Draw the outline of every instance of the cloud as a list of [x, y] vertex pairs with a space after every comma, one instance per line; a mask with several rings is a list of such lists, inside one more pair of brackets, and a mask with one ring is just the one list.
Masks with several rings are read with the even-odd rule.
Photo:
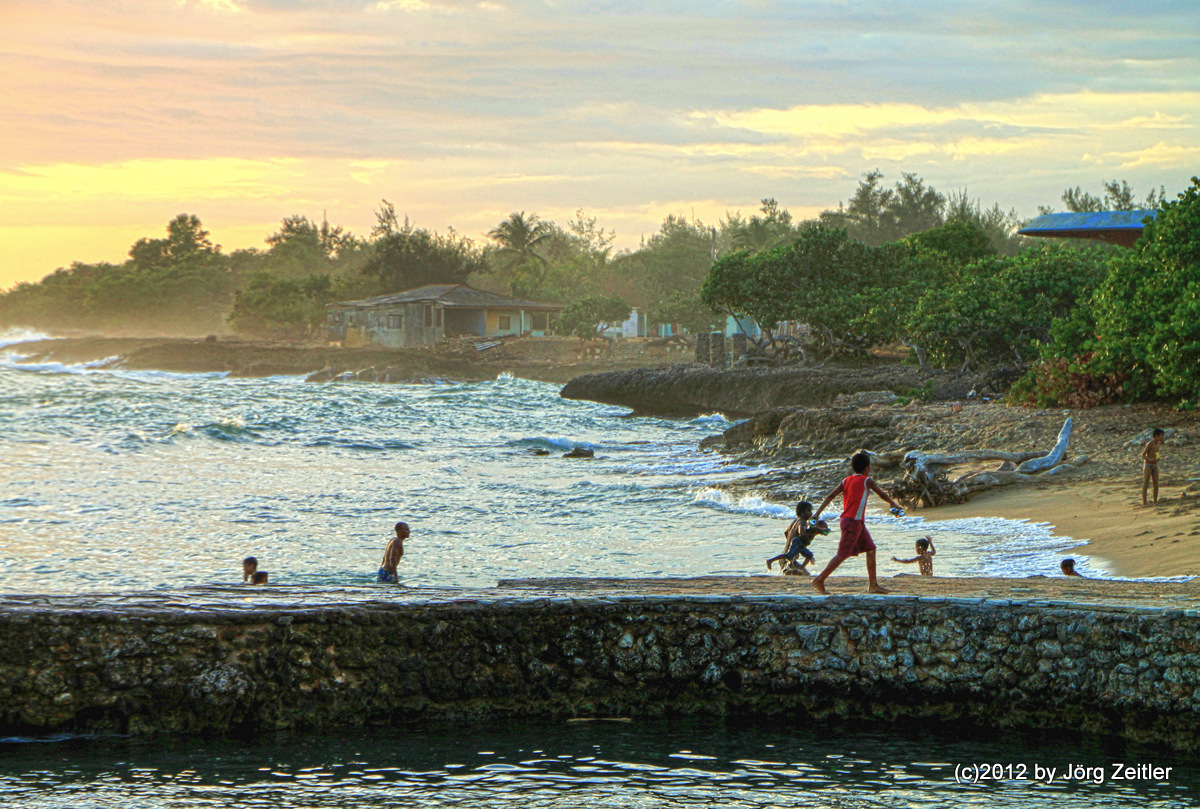
[[219, 14], [234, 15], [244, 13], [245, 9], [233, 0], [179, 0], [180, 7], [196, 7], [201, 9]]

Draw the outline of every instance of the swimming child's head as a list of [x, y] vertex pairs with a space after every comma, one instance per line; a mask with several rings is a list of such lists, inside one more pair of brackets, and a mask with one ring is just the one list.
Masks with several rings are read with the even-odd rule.
[[402, 540], [408, 538], [409, 534], [409, 525], [405, 522], [396, 522], [395, 528], [396, 536]]
[[920, 539], [916, 540], [916, 549], [919, 554], [923, 554], [927, 552], [930, 544], [929, 540], [925, 538]]
[[1063, 573], [1067, 575], [1076, 575], [1076, 572], [1074, 568], [1075, 563], [1073, 558], [1064, 558], [1060, 564], [1060, 568]]
[[258, 571], [252, 574], [251, 581], [251, 585], [268, 584], [268, 573], [265, 571]]
[[871, 458], [869, 453], [865, 451], [860, 451], [852, 456], [851, 461], [852, 471], [856, 474], [863, 474], [869, 470], [871, 463]]
[[795, 512], [798, 519], [807, 519], [813, 514], [813, 507], [811, 503], [807, 501], [801, 501], [796, 504]]
[[243, 581], [247, 580], [254, 575], [257, 570], [258, 563], [256, 557], [250, 556], [243, 559]]

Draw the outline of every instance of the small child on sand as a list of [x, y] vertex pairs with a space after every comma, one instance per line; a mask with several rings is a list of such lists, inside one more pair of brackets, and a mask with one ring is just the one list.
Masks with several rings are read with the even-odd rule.
[[[827, 524], [823, 521], [809, 524], [812, 516], [812, 504], [806, 501], [800, 501], [795, 508], [796, 517], [785, 530], [785, 549], [783, 553], [767, 560], [767, 569], [771, 571], [773, 562], [781, 561], [781, 571], [786, 574], [795, 575], [809, 575], [806, 565], [816, 559], [808, 547], [816, 536], [830, 533]], [[803, 556], [804, 561], [799, 564], [795, 563], [798, 556]]]
[[395, 537], [391, 538], [385, 550], [376, 579], [382, 583], [398, 583], [397, 567], [404, 554], [404, 540], [409, 537], [409, 526], [404, 522], [398, 522], [395, 526]]
[[834, 490], [830, 492], [813, 516], [818, 519], [823, 511], [838, 495], [842, 495], [843, 511], [840, 519], [841, 537], [836, 555], [818, 577], [813, 580], [813, 585], [819, 594], [828, 594], [824, 584], [827, 579], [845, 559], [863, 553], [865, 557], [869, 583], [868, 593], [885, 594], [889, 591], [879, 585], [876, 576], [876, 547], [865, 525], [864, 518], [868, 495], [872, 490], [890, 504], [897, 515], [903, 513], [898, 504], [869, 477], [870, 467], [870, 453], [861, 450], [851, 458], [852, 475], [847, 477]]
[[1144, 446], [1142, 453], [1143, 463], [1143, 478], [1141, 494], [1142, 505], [1147, 506], [1147, 490], [1152, 483], [1153, 501], [1157, 505], [1159, 490], [1159, 484], [1158, 463], [1160, 450], [1165, 440], [1165, 431], [1160, 428], [1153, 428], [1152, 437]]
[[919, 564], [919, 572], [921, 576], [933, 576], [933, 570], [932, 557], [936, 554], [936, 550], [933, 545], [932, 537], [927, 535], [926, 537], [916, 540], [915, 544], [917, 556], [911, 559], [899, 559], [893, 555], [892, 560], [904, 564], [916, 562]]

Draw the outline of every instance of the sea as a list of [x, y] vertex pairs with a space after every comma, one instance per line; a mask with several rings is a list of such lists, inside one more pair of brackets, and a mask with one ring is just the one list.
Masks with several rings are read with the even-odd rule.
[[[22, 355], [20, 343], [49, 336], [13, 329], [0, 335], [0, 593], [70, 594], [131, 593], [241, 582], [241, 559], [254, 555], [273, 585], [370, 589], [385, 544], [400, 519], [412, 526], [400, 572], [403, 583], [420, 587], [480, 588], [505, 579], [560, 577], [663, 577], [768, 575], [764, 559], [779, 553], [794, 505], [725, 491], [721, 485], [766, 471], [697, 446], [732, 424], [720, 413], [677, 419], [631, 416], [625, 408], [560, 398], [559, 386], [502, 373], [495, 380], [468, 383], [433, 379], [420, 384], [308, 383], [301, 377], [244, 378], [123, 369], [107, 360], [71, 365]], [[1111, 751], [992, 734], [973, 741], [932, 728], [905, 739], [875, 729], [681, 723], [663, 720], [463, 729], [412, 728], [394, 734], [290, 735], [248, 741], [176, 740], [167, 745], [113, 737], [0, 738], [0, 803], [6, 806], [289, 807], [507, 805], [540, 806], [903, 806], [985, 802], [991, 806], [1068, 805], [1083, 794], [1095, 806], [1192, 805], [1199, 784], [1176, 778], [1162, 784], [1033, 780], [1034, 756], [1059, 765], [1066, 750], [1085, 763], [1109, 763]], [[867, 514], [884, 576], [917, 572], [890, 559], [912, 557], [915, 538], [934, 536], [938, 576], [1051, 575], [1075, 540], [1053, 536], [1045, 524], [992, 519], [927, 522], [917, 515], [895, 519], [882, 510]], [[1030, 779], [968, 785], [955, 779], [956, 763], [1027, 763]], [[1072, 553], [1084, 575], [1110, 576], [1104, 565], [1076, 548]], [[813, 544], [819, 566], [831, 555], [833, 536]], [[593, 450], [592, 460], [561, 457], [576, 447]]]

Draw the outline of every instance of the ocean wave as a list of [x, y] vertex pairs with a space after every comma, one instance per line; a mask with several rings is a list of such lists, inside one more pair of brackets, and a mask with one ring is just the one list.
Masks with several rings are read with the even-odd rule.
[[778, 519], [794, 519], [794, 510], [784, 505], [770, 503], [757, 496], [750, 495], [736, 498], [725, 491], [711, 488], [705, 488], [696, 492], [693, 499], [694, 504], [731, 513], [756, 515]]
[[25, 327], [12, 327], [8, 329], [0, 332], [0, 348], [19, 343], [59, 339], [51, 335]]
[[80, 375], [98, 372], [119, 359], [115, 356], [83, 363], [71, 364], [57, 362], [23, 363], [23, 356], [9, 350], [0, 355], [0, 365], [14, 370], [30, 373], [55, 374], [67, 374]]
[[531, 449], [545, 449], [553, 451], [567, 451], [579, 447], [595, 451], [599, 449], [601, 445], [564, 438], [556, 438], [539, 436], [526, 438], [509, 440], [503, 445], [509, 447]]
[[321, 447], [331, 447], [345, 449], [368, 451], [411, 450], [416, 449], [415, 445], [396, 440], [371, 441], [359, 439], [346, 439], [326, 436], [315, 439], [303, 445], [314, 448]]

